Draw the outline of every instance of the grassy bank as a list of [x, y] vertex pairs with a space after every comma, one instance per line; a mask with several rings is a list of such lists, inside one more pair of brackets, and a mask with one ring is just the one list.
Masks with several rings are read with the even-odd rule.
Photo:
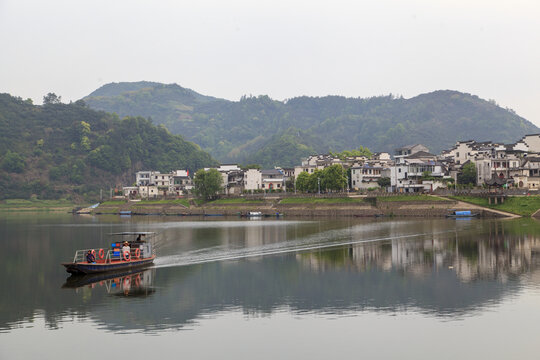
[[309, 197], [303, 198], [289, 198], [281, 200], [279, 204], [329, 204], [352, 203], [361, 203], [365, 201], [361, 198], [352, 198], [348, 197], [334, 198], [317, 198]]
[[[143, 200], [131, 203], [131, 206], [138, 207], [161, 205], [182, 205], [189, 208], [189, 201], [185, 199], [170, 199], [168, 200]], [[123, 200], [111, 200], [109, 201], [105, 201], [99, 205], [102, 206], [120, 206], [128, 203]]]
[[233, 198], [229, 199], [220, 199], [216, 200], [206, 203], [206, 205], [218, 205], [237, 204], [261, 204], [265, 201], [262, 199], [254, 199], [236, 198]]
[[470, 203], [481, 206], [493, 209], [512, 213], [523, 216], [530, 216], [538, 210], [540, 209], [540, 196], [507, 197], [504, 203], [495, 205], [496, 204], [489, 204], [487, 198], [464, 196], [452, 196], [448, 198]]
[[78, 206], [85, 206], [83, 205], [77, 205], [70, 201], [66, 200], [43, 200], [33, 199], [29, 200], [23, 199], [8, 199], [0, 202], [0, 211], [69, 211]]
[[382, 202], [409, 202], [413, 201], [434, 202], [443, 202], [448, 200], [443, 198], [422, 194], [416, 195], [403, 195], [387, 196], [383, 196], [377, 197], [377, 201]]
[[142, 201], [136, 203], [137, 206], [144, 206], [163, 205], [181, 205], [186, 207], [190, 207], [189, 202], [187, 199], [176, 199], [172, 200], [140, 200]]

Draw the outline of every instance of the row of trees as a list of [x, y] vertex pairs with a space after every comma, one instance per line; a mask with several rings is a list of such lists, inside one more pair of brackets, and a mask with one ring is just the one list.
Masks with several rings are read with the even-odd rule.
[[320, 192], [339, 191], [345, 189], [347, 186], [347, 176], [346, 172], [342, 166], [337, 164], [328, 167], [322, 170], [316, 170], [312, 173], [303, 172], [299, 174], [296, 180], [296, 190], [303, 192]]
[[[311, 175], [304, 171], [299, 175], [296, 181], [296, 190], [303, 192], [320, 192], [339, 191], [347, 188], [347, 173], [341, 165], [333, 165], [322, 170], [315, 170]], [[223, 180], [221, 174], [215, 169], [206, 170], [202, 169], [196, 172], [194, 179], [194, 193], [199, 197], [207, 201], [216, 197], [223, 185]]]

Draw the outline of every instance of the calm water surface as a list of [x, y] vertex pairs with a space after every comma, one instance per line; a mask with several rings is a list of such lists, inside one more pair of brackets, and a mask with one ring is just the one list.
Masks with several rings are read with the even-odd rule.
[[[516, 358], [535, 359], [540, 356], [536, 344], [540, 322], [540, 223], [534, 220], [491, 221], [475, 220], [462, 221], [450, 220], [267, 219], [259, 220], [144, 217], [138, 218], [100, 217], [74, 217], [70, 215], [18, 214], [0, 213], [0, 242], [3, 255], [0, 264], [0, 359], [92, 359], [99, 356], [139, 359], [162, 355], [198, 359], [228, 358], [233, 359], [324, 359], [340, 357], [423, 359]], [[154, 267], [143, 272], [110, 279], [70, 277], [59, 263], [71, 260], [75, 249], [108, 246], [110, 233], [120, 231], [155, 231], [158, 258]]]

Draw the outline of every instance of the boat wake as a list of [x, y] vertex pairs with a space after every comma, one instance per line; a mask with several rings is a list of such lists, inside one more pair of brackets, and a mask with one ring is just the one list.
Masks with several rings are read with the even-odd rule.
[[201, 264], [213, 262], [238, 260], [243, 259], [283, 254], [304, 252], [322, 249], [341, 247], [350, 245], [408, 239], [419, 238], [448, 233], [453, 233], [453, 230], [438, 232], [407, 234], [383, 237], [358, 239], [350, 236], [354, 234], [354, 230], [350, 231], [336, 230], [330, 231], [306, 238], [289, 241], [285, 241], [257, 246], [233, 249], [228, 246], [219, 246], [189, 251], [185, 253], [176, 255], [160, 256], [155, 260], [155, 267], [160, 268]]

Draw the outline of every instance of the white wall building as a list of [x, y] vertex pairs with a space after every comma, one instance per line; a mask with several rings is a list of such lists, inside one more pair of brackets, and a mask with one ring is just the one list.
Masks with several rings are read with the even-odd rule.
[[245, 190], [251, 190], [249, 191], [262, 189], [262, 178], [261, 173], [262, 172], [257, 169], [249, 169], [245, 171], [244, 176], [244, 184]]
[[368, 163], [365, 163], [361, 166], [353, 166], [351, 169], [351, 186], [353, 190], [364, 190], [370, 188], [379, 187], [377, 180], [382, 177], [382, 173], [384, 169], [381, 165], [376, 163], [372, 164]]

